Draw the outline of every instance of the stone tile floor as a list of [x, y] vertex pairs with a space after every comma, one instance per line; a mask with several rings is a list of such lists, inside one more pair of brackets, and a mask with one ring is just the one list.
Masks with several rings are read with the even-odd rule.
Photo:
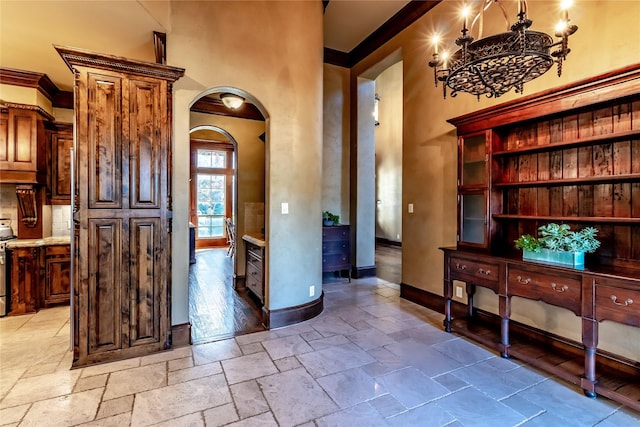
[[399, 286], [374, 278], [323, 284], [326, 310], [317, 318], [292, 326], [174, 350], [149, 356], [79, 369], [70, 370], [68, 307], [41, 310], [38, 314], [0, 319], [0, 425], [23, 426], [143, 426], [375, 426], [640, 426], [640, 415], [602, 397], [587, 399], [579, 389], [519, 363], [515, 360], [505, 360], [478, 345], [441, 330], [442, 315], [399, 298]]

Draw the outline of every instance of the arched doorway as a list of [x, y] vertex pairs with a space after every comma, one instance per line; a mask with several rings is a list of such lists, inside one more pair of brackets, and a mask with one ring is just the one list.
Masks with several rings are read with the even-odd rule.
[[[194, 101], [190, 109], [190, 157], [191, 161], [190, 190], [190, 221], [194, 224], [195, 250], [195, 263], [191, 264], [189, 275], [189, 314], [192, 342], [199, 343], [223, 339], [263, 329], [260, 303], [245, 287], [245, 256], [243, 235], [258, 230], [264, 234], [266, 120], [259, 103], [242, 91], [228, 88], [214, 88], [203, 93]], [[230, 93], [239, 96], [243, 101], [241, 106], [236, 109], [226, 106], [221, 98]], [[229, 242], [230, 231], [224, 227], [225, 222], [229, 223], [235, 236], [235, 242]], [[234, 252], [229, 245], [234, 245]]]

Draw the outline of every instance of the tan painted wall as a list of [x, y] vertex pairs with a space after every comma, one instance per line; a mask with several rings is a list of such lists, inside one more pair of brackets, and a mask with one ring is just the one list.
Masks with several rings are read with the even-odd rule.
[[342, 223], [349, 224], [349, 111], [349, 69], [328, 64], [324, 64], [323, 85], [323, 155], [322, 162], [323, 166], [322, 193], [322, 210], [331, 212], [340, 216]]
[[[353, 87], [357, 78], [393, 52], [402, 49], [404, 65], [403, 82], [404, 97], [403, 114], [403, 206], [413, 202], [415, 211], [412, 215], [403, 210], [403, 244], [402, 279], [404, 283], [442, 295], [442, 254], [437, 247], [456, 245], [456, 131], [446, 120], [519, 97], [516, 93], [509, 93], [498, 99], [477, 99], [465, 94], [443, 100], [441, 87], [434, 87], [432, 70], [425, 64], [431, 57], [430, 36], [435, 28], [444, 28], [450, 21], [454, 7], [453, 3], [445, 1], [350, 70]], [[581, 29], [569, 40], [572, 52], [565, 64], [562, 77], [558, 78], [553, 70], [525, 86], [525, 95], [582, 79], [640, 61], [640, 33], [631, 31], [640, 15], [640, 2], [618, 1], [596, 2], [578, 2], [571, 14], [572, 19]], [[537, 303], [515, 299], [513, 305], [513, 319], [580, 340], [579, 321], [573, 314]], [[640, 330], [604, 322], [600, 339], [601, 347], [640, 361]], [[530, 18], [534, 20], [533, 29], [551, 32], [559, 14], [556, 1], [529, 1]], [[478, 299], [478, 306], [497, 312], [492, 293], [481, 290]], [[485, 30], [498, 27], [503, 31], [503, 21], [500, 13], [493, 12], [486, 17]], [[452, 44], [459, 31], [459, 24], [455, 24], [445, 38]], [[357, 129], [358, 118], [353, 114], [350, 127]], [[508, 9], [509, 17], [515, 16], [515, 11]]]
[[[266, 305], [272, 310], [306, 303], [317, 298], [321, 289], [321, 211], [322, 101], [322, 2], [290, 2], [256, 1], [249, 4], [242, 2], [180, 2], [179, 7], [172, 7], [171, 25], [173, 30], [168, 34], [168, 62], [186, 68], [186, 75], [174, 85], [174, 233], [173, 262], [173, 324], [188, 321], [187, 281], [188, 273], [188, 208], [188, 171], [189, 107], [207, 89], [217, 87], [237, 88], [261, 104], [267, 120], [266, 167], [266, 204], [265, 211], [268, 265], [266, 274], [270, 289]], [[289, 215], [281, 215], [281, 203], [289, 203]], [[309, 285], [316, 285], [316, 296], [309, 297]]]
[[376, 201], [376, 237], [394, 241], [402, 241], [402, 133], [403, 89], [402, 85], [403, 63], [397, 62], [379, 75], [375, 80], [375, 91], [380, 96], [379, 109], [379, 125], [375, 127]]
[[[237, 170], [237, 209], [234, 213], [238, 239], [236, 254], [234, 261], [236, 265], [236, 274], [243, 276], [245, 272], [245, 248], [241, 236], [245, 234], [244, 226], [245, 208], [245, 203], [265, 202], [265, 144], [258, 138], [265, 130], [265, 123], [261, 121], [241, 119], [216, 115], [212, 115], [192, 112], [190, 116], [190, 128], [206, 125], [219, 127], [231, 135], [236, 142]], [[197, 131], [191, 135], [196, 137], [198, 133], [204, 131]]]

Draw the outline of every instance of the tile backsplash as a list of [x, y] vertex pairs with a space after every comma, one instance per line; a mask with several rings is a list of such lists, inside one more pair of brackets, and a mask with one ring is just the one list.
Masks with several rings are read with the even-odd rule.
[[51, 217], [52, 225], [52, 236], [56, 237], [63, 236], [69, 236], [71, 233], [70, 227], [71, 215], [71, 205], [53, 205], [52, 208], [52, 213]]
[[16, 188], [15, 184], [0, 184], [0, 218], [11, 218], [11, 225], [14, 231], [14, 235], [17, 231], [18, 211], [18, 203], [16, 195]]
[[[46, 223], [43, 227], [43, 232], [45, 238], [51, 229], [51, 236], [59, 237], [60, 236], [69, 236], [71, 233], [70, 227], [71, 213], [71, 209], [69, 205], [55, 205], [43, 207], [43, 220], [52, 222], [50, 229]], [[18, 232], [18, 201], [16, 195], [16, 188], [15, 184], [0, 184], [0, 218], [10, 218], [14, 233]]]

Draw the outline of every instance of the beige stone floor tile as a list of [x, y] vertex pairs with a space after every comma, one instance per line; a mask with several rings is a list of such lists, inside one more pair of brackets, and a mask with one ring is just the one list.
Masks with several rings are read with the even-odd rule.
[[0, 404], [0, 408], [4, 408], [51, 398], [66, 395], [71, 393], [80, 374], [78, 371], [59, 371], [54, 373], [33, 377], [18, 380]]
[[222, 361], [222, 365], [230, 384], [237, 383], [261, 377], [278, 372], [278, 370], [275, 366], [266, 352], [263, 352], [239, 357]]
[[201, 412], [195, 412], [197, 413], [190, 414], [180, 417], [165, 421], [154, 425], [154, 427], [177, 427], [175, 426], [184, 427], [204, 427], [205, 425], [203, 416]]
[[19, 423], [26, 413], [29, 408], [30, 408], [31, 404], [25, 404], [0, 410], [0, 425], [4, 426], [5, 424], [14, 423]]
[[175, 371], [169, 372], [167, 376], [169, 385], [177, 384], [178, 383], [222, 373], [222, 368], [220, 362], [214, 362], [204, 365], [200, 365]]
[[54, 373], [57, 369], [59, 362], [51, 362], [49, 363], [44, 363], [35, 365], [28, 368], [22, 376], [24, 378], [32, 377], [41, 375]]
[[117, 398], [110, 400], [103, 400], [101, 404], [97, 414], [96, 419], [106, 418], [110, 417], [124, 413], [131, 413], [134, 399], [134, 395], [129, 395], [123, 397]]
[[233, 404], [229, 403], [229, 404], [222, 405], [205, 411], [203, 412], [206, 424], [207, 427], [218, 427], [226, 425], [229, 423], [239, 420], [239, 417]]
[[131, 418], [131, 413], [125, 413], [117, 415], [111, 417], [99, 419], [80, 425], [86, 427], [122, 427], [129, 426]]
[[116, 372], [112, 372], [109, 377], [104, 395], [105, 400], [137, 393], [162, 387], [166, 385], [166, 362], [143, 366]]
[[0, 375], [0, 399], [3, 399], [9, 391], [14, 385], [21, 377], [26, 370], [26, 368], [16, 368], [12, 369], [6, 368], [4, 363], [5, 359], [0, 356], [0, 360], [4, 361], [0, 365], [1, 370]]
[[103, 387], [105, 386], [108, 378], [108, 374], [103, 374], [95, 376], [83, 378], [79, 378], [74, 388], [74, 393], [75, 393], [92, 389]]
[[269, 411], [269, 407], [256, 381], [254, 380], [229, 386], [238, 412], [241, 418], [248, 418]]
[[140, 365], [142, 366], [167, 361], [178, 359], [186, 357], [191, 357], [191, 347], [185, 346], [186, 347], [181, 347], [171, 350], [165, 351], [148, 356], [140, 357]]
[[159, 388], [137, 394], [135, 399], [131, 423], [131, 427], [157, 423], [199, 411], [219, 406], [231, 402], [231, 396], [224, 377], [221, 373], [213, 376]]
[[184, 369], [193, 367], [194, 363], [192, 357], [188, 356], [190, 357], [184, 357], [179, 359], [171, 360], [168, 363], [168, 372]]
[[74, 425], [93, 420], [99, 405], [102, 393], [102, 389], [96, 389], [78, 393], [70, 394], [36, 402], [31, 406], [20, 425], [26, 427], [31, 426], [37, 427], [52, 425]]
[[140, 366], [140, 360], [137, 358], [133, 358], [114, 362], [97, 365], [84, 368], [83, 367], [81, 376], [85, 377], [107, 373], [125, 370], [133, 368]]
[[273, 414], [271, 412], [267, 412], [256, 416], [239, 421], [234, 423], [228, 424], [228, 427], [279, 427], [279, 425], [274, 418]]

